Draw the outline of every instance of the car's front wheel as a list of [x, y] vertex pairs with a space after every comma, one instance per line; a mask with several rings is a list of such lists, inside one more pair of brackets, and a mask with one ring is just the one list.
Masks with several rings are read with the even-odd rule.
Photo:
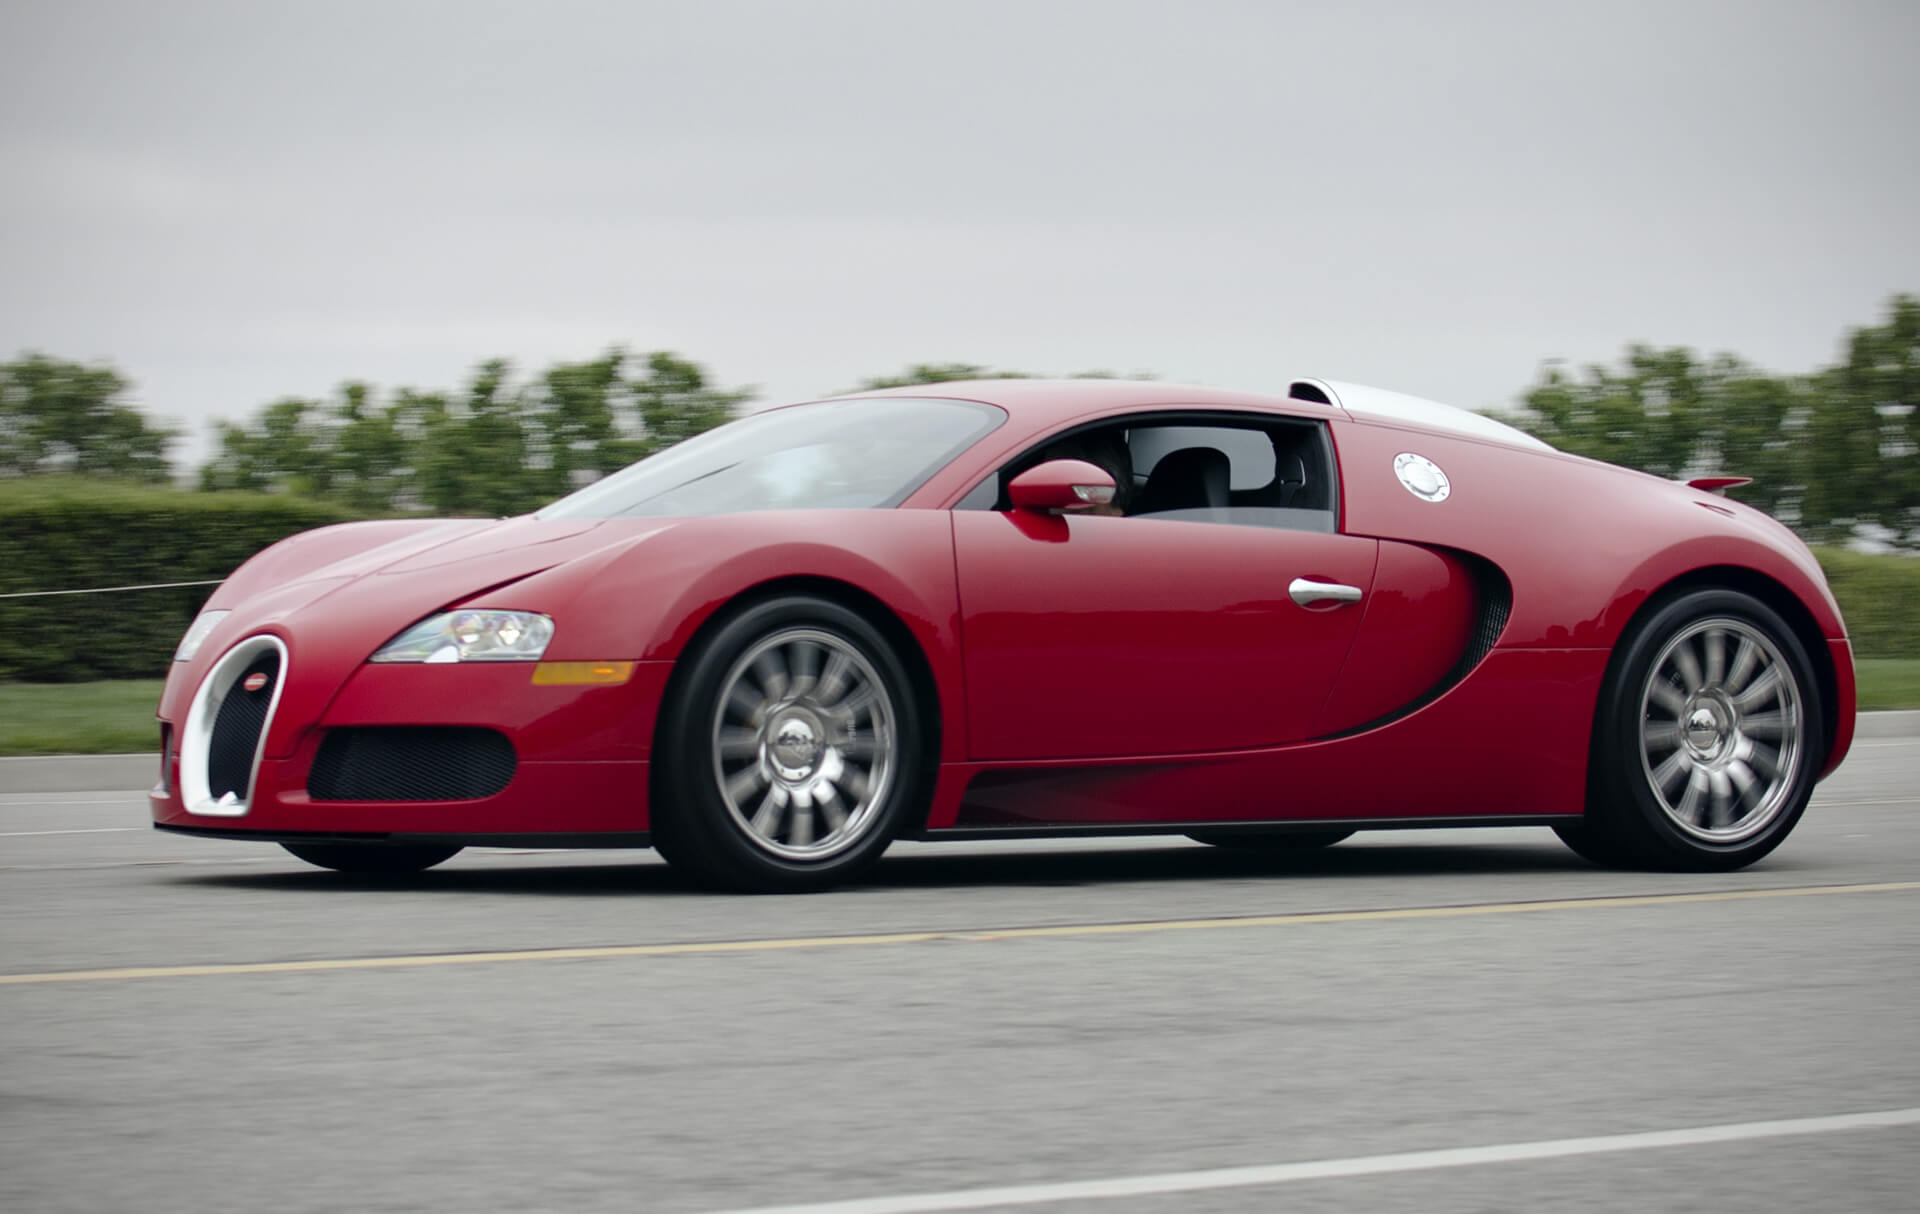
[[735, 888], [770, 892], [812, 890], [847, 880], [876, 861], [911, 813], [924, 812], [927, 733], [902, 658], [867, 618], [837, 603], [808, 596], [788, 596], [753, 604], [726, 621], [681, 659], [687, 664], [666, 705], [652, 818], [654, 843], [669, 860], [706, 881]]
[[1598, 862], [1669, 869], [1732, 870], [1752, 863], [1776, 848], [1795, 825], [1809, 800], [1822, 760], [1823, 732], [1819, 684], [1805, 649], [1778, 613], [1748, 595], [1725, 589], [1702, 589], [1678, 595], [1636, 623], [1623, 638], [1599, 704], [1586, 817], [1560, 833], [1580, 854]]
[[305, 843], [283, 842], [282, 847], [297, 858], [316, 866], [356, 875], [403, 875], [423, 871], [449, 859], [463, 849], [452, 845], [356, 843]]

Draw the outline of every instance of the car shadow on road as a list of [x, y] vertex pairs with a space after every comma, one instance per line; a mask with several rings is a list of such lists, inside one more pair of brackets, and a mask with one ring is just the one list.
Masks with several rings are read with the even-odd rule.
[[1341, 845], [1317, 850], [1243, 850], [1181, 845], [1147, 849], [1008, 852], [944, 855], [933, 849], [891, 856], [865, 878], [864, 885], [900, 887], [932, 887], [1076, 885], [1135, 882], [1276, 878], [1299, 879], [1510, 874], [1563, 870], [1592, 870], [1592, 866], [1550, 841], [1545, 843]]
[[[1164, 847], [1054, 848], [1039, 843], [1030, 850], [980, 851], [926, 847], [895, 851], [860, 880], [838, 888], [843, 893], [895, 890], [1024, 888], [1234, 880], [1302, 880], [1436, 877], [1598, 871], [1551, 840], [1534, 843], [1426, 843], [1346, 845], [1313, 851], [1247, 851], [1171, 843]], [[368, 890], [561, 896], [709, 896], [711, 892], [646, 852], [609, 852], [588, 862], [586, 853], [557, 865], [549, 852], [522, 858], [495, 853], [401, 878], [354, 876], [305, 867], [291, 859], [270, 871], [189, 871], [167, 874], [170, 881], [200, 887], [314, 893], [350, 893]]]

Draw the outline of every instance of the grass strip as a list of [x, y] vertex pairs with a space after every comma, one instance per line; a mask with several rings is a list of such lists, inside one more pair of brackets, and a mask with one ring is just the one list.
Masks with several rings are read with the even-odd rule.
[[159, 735], [155, 714], [163, 681], [150, 680], [117, 680], [67, 684], [0, 683], [0, 755], [158, 753]]

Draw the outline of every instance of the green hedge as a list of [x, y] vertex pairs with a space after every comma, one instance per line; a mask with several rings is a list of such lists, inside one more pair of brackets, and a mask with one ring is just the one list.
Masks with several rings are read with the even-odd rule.
[[1844, 616], [1856, 656], [1875, 658], [1920, 658], [1920, 558], [1908, 556], [1871, 555], [1830, 548], [1815, 550]]
[[[132, 486], [77, 477], [0, 479], [0, 594], [222, 579], [255, 552], [295, 532], [353, 517], [341, 508], [283, 495], [190, 492]], [[183, 631], [215, 587], [0, 600], [0, 680], [68, 682], [161, 676]]]

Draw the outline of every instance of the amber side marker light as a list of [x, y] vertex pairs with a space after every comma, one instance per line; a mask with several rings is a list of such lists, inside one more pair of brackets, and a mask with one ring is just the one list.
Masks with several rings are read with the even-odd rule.
[[617, 685], [626, 683], [632, 676], [636, 663], [632, 661], [620, 661], [606, 662], [565, 661], [536, 663], [531, 682], [537, 686], [584, 685]]

